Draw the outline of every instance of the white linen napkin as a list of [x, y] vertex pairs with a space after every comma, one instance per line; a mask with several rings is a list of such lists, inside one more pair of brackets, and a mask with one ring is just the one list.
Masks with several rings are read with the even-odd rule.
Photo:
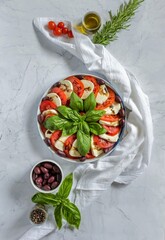
[[[105, 79], [113, 85], [116, 85], [127, 109], [129, 109], [129, 113], [127, 121], [127, 132], [123, 139], [110, 156], [103, 158], [96, 162], [83, 164], [77, 167], [74, 172], [74, 184], [72, 194], [72, 198], [81, 210], [88, 205], [92, 203], [95, 199], [101, 195], [102, 191], [107, 190], [114, 181], [121, 183], [128, 184], [138, 176], [143, 173], [145, 169], [149, 164], [153, 140], [153, 131], [152, 122], [148, 98], [143, 92], [134, 76], [126, 70], [124, 68], [109, 52], [104, 46], [97, 44], [93, 44], [90, 38], [77, 32], [72, 28], [74, 36], [74, 39], [67, 39], [64, 37], [53, 37], [45, 27], [50, 20], [57, 22], [56, 19], [50, 18], [34, 18], [34, 26], [45, 36], [47, 40], [51, 41], [55, 45], [60, 46], [81, 60], [86, 66], [89, 71], [94, 71], [105, 76]], [[43, 235], [43, 231], [38, 231], [38, 238], [33, 238], [33, 229], [31, 229], [31, 239], [40, 239]], [[71, 27], [72, 27], [70, 22], [64, 22]], [[20, 240], [30, 239], [24, 237]], [[52, 230], [50, 227], [50, 233]]]

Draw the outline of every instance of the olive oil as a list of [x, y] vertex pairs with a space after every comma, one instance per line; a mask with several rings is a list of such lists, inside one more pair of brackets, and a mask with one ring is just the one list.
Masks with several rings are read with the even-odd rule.
[[83, 26], [87, 31], [87, 32], [94, 33], [100, 28], [101, 24], [101, 19], [99, 15], [95, 12], [89, 12], [87, 13], [86, 13], [84, 17], [82, 22]]

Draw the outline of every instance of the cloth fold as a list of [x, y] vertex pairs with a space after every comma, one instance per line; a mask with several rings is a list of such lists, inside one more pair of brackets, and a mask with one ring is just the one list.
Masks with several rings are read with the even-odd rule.
[[[56, 19], [51, 18], [34, 18], [34, 24], [36, 29], [40, 31], [44, 36], [56, 46], [57, 45], [68, 51], [83, 62], [89, 71], [99, 72], [97, 73], [104, 75], [105, 79], [118, 89], [125, 105], [129, 110], [129, 114], [127, 120], [127, 127], [125, 136], [120, 143], [110, 155], [99, 159], [99, 161], [91, 163], [86, 163], [77, 167], [74, 171], [74, 184], [72, 194], [72, 198], [81, 210], [88, 205], [89, 205], [98, 197], [102, 194], [102, 191], [107, 190], [114, 181], [120, 183], [128, 184], [141, 174], [142, 174], [149, 163], [150, 159], [153, 140], [153, 128], [148, 97], [143, 92], [138, 82], [132, 73], [128, 72], [110, 53], [104, 46], [92, 43], [92, 41], [85, 35], [83, 35], [75, 31], [70, 22], [66, 22], [64, 23], [73, 29], [74, 39], [67, 39], [63, 37], [56, 38], [52, 36], [48, 30], [45, 27], [50, 20], [54, 20], [56, 23]], [[38, 239], [40, 239], [40, 234], [38, 234]]]

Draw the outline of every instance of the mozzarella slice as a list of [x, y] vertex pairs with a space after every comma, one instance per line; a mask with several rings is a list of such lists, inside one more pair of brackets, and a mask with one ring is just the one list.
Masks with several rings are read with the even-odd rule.
[[70, 155], [74, 157], [81, 157], [80, 153], [78, 152], [77, 145], [77, 138], [73, 143], [71, 148], [69, 152]]
[[57, 107], [60, 106], [61, 106], [61, 100], [59, 96], [55, 93], [50, 93], [46, 95], [48, 96], [46, 97], [48, 97], [55, 103]]
[[58, 112], [56, 110], [52, 109], [49, 109], [42, 112], [42, 117], [44, 117], [49, 114], [53, 114], [58, 115]]
[[103, 153], [103, 150], [94, 144], [93, 136], [91, 136], [91, 151], [93, 156], [97, 157]]
[[66, 136], [61, 136], [55, 143], [55, 147], [60, 150], [63, 151], [64, 151], [64, 144], [68, 137], [70, 137], [70, 135]]
[[54, 131], [48, 130], [46, 130], [45, 135], [46, 138], [50, 138], [52, 134]]
[[121, 108], [121, 104], [116, 102], [114, 103], [109, 107], [104, 109], [104, 110], [106, 113], [104, 114], [111, 115], [115, 115], [119, 113], [117, 112], [119, 112]]
[[84, 92], [81, 98], [84, 99], [85, 99], [93, 92], [94, 88], [94, 84], [90, 81], [84, 79], [80, 81], [83, 83], [84, 87]]
[[103, 125], [112, 126], [118, 126], [119, 125], [119, 121], [110, 122], [101, 120], [99, 120], [99, 123]]
[[119, 134], [117, 134], [113, 136], [106, 134], [103, 134], [99, 135], [99, 137], [106, 140], [110, 142], [117, 142], [118, 138], [119, 138]]
[[108, 99], [109, 95], [108, 89], [107, 88], [105, 84], [101, 85], [100, 86], [99, 91], [96, 97], [96, 101], [98, 104], [102, 104], [103, 103]]
[[61, 83], [60, 87], [64, 92], [69, 100], [70, 98], [70, 97], [73, 91], [73, 84], [68, 80], [63, 80], [59, 82]]

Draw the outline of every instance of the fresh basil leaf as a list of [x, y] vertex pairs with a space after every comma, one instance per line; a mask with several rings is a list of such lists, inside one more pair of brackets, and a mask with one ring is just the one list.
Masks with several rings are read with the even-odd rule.
[[81, 215], [79, 210], [76, 205], [70, 202], [66, 204], [64, 202], [64, 204], [62, 208], [62, 214], [63, 216], [70, 225], [75, 226], [78, 230], [80, 223], [81, 219]]
[[73, 122], [68, 129], [68, 126], [67, 128], [63, 128], [62, 135], [63, 136], [72, 135], [76, 133], [78, 129], [78, 127], [76, 124], [75, 126]]
[[93, 111], [88, 111], [86, 114], [86, 119], [84, 119], [88, 122], [97, 122], [99, 119], [100, 121], [100, 119], [105, 113], [105, 111], [103, 110], [91, 110]]
[[70, 99], [70, 107], [74, 110], [79, 111], [83, 111], [83, 100], [82, 99], [78, 97], [76, 93], [72, 92]]
[[80, 120], [81, 119], [81, 115], [75, 110], [73, 110], [74, 115]]
[[61, 185], [58, 192], [58, 195], [63, 198], [67, 198], [68, 197], [72, 187], [73, 181], [73, 173], [70, 173], [70, 174], [66, 176]]
[[80, 121], [85, 121], [86, 117], [86, 114], [84, 114], [80, 116]]
[[71, 108], [64, 106], [59, 106], [57, 109], [57, 110], [61, 115], [67, 119], [69, 119], [75, 121], [79, 121], [79, 116], [75, 115], [75, 113]]
[[57, 206], [54, 211], [54, 215], [56, 223], [59, 229], [61, 229], [62, 225], [62, 205], [61, 204]]
[[85, 112], [90, 111], [95, 109], [96, 105], [96, 101], [94, 93], [92, 92], [84, 101], [84, 110]]
[[88, 153], [90, 149], [91, 143], [90, 135], [83, 132], [84, 131], [78, 130], [77, 135], [77, 146], [79, 153], [83, 156], [84, 156]]
[[102, 127], [99, 123], [89, 123], [89, 127], [91, 132], [96, 135], [104, 134], [106, 131], [106, 129]]
[[88, 126], [87, 122], [83, 121], [79, 123], [79, 130], [80, 130], [85, 133], [88, 134], [89, 134], [90, 130], [89, 126]]
[[55, 206], [56, 206], [61, 203], [60, 202], [59, 198], [56, 197], [56, 195], [49, 193], [39, 193], [35, 194], [32, 198], [32, 202], [40, 204], [49, 204]]
[[61, 130], [66, 126], [67, 128], [67, 123], [69, 126], [70, 122], [70, 121], [66, 119], [62, 118], [58, 116], [53, 116], [48, 118], [47, 118], [45, 122], [44, 121], [44, 126], [46, 129], [53, 130]]

